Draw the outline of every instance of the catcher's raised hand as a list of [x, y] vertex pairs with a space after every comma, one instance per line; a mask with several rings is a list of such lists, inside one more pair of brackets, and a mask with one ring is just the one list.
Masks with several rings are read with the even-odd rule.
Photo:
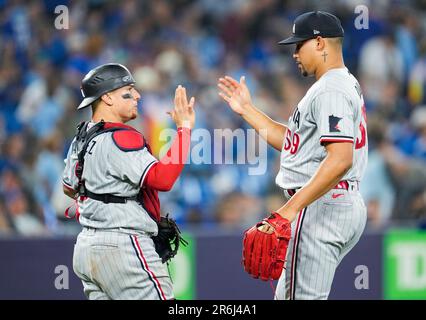
[[166, 112], [171, 116], [177, 127], [186, 127], [192, 129], [195, 123], [195, 113], [194, 109], [195, 99], [193, 96], [188, 103], [185, 87], [179, 85], [176, 89], [175, 93], [174, 104], [174, 109], [170, 112]]
[[248, 108], [252, 106], [252, 101], [251, 96], [245, 81], [245, 77], [243, 75], [240, 79], [240, 83], [231, 77], [226, 76], [223, 78], [219, 78], [218, 85], [220, 90], [218, 94], [221, 98], [227, 102], [233, 111], [240, 115], [244, 115]]

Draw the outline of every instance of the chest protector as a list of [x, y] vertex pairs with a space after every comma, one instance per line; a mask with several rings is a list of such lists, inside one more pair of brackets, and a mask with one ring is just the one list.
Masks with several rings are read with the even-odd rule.
[[[76, 137], [78, 156], [78, 161], [76, 166], [75, 173], [78, 179], [78, 184], [77, 191], [79, 196], [89, 198], [106, 203], [125, 203], [128, 201], [135, 201], [139, 203], [156, 222], [160, 222], [160, 204], [158, 196], [158, 191], [145, 185], [141, 187], [140, 191], [136, 196], [130, 197], [126, 197], [109, 194], [97, 194], [92, 192], [85, 187], [85, 182], [82, 176], [84, 167], [84, 157], [87, 151], [90, 141], [100, 134], [119, 131], [128, 131], [142, 136], [137, 130], [129, 126], [117, 123], [110, 123], [102, 120], [87, 130], [89, 122], [82, 122], [78, 125]], [[150, 146], [143, 139], [143, 145], [139, 147], [146, 147], [151, 154]]]

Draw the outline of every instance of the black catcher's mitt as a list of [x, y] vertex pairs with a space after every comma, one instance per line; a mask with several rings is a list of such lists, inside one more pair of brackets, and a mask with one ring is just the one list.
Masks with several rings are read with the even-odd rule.
[[167, 216], [165, 217], [161, 217], [161, 221], [157, 223], [158, 227], [158, 235], [152, 237], [154, 242], [156, 251], [161, 258], [163, 263], [167, 262], [176, 255], [179, 247], [180, 243], [185, 246], [189, 243], [181, 237], [181, 232], [178, 227], [175, 221]]

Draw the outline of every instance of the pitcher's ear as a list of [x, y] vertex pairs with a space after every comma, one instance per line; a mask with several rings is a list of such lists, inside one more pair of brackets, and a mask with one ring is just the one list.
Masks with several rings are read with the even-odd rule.
[[323, 37], [319, 36], [315, 39], [316, 41], [316, 46], [317, 50], [321, 50], [324, 49], [325, 45], [325, 39]]

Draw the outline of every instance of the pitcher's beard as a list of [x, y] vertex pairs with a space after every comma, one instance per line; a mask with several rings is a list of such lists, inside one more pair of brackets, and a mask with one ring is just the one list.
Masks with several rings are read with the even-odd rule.
[[308, 77], [313, 76], [313, 74], [309, 74], [303, 66], [301, 66], [301, 73], [303, 77]]
[[298, 64], [298, 68], [299, 68], [301, 73], [303, 77], [308, 77], [309, 75], [308, 73], [300, 62]]

